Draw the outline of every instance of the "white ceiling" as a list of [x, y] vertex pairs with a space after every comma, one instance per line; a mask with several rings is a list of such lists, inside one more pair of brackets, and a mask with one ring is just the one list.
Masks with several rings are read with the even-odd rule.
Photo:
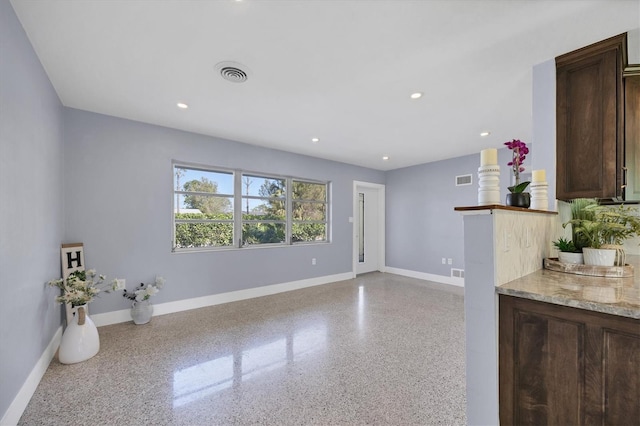
[[[504, 141], [516, 138], [532, 142], [532, 66], [552, 59], [558, 55], [640, 26], [640, 0], [565, 1], [359, 0], [349, 1], [189, 0], [11, 0], [17, 14], [61, 100], [65, 106], [383, 170], [392, 169], [475, 153], [486, 147], [501, 147]], [[249, 80], [243, 84], [224, 81], [214, 68], [220, 61], [234, 61], [247, 66]], [[425, 95], [414, 101], [408, 95], [419, 90]], [[179, 100], [191, 107], [181, 111], [175, 106]], [[486, 139], [478, 135], [484, 129], [492, 132]]]

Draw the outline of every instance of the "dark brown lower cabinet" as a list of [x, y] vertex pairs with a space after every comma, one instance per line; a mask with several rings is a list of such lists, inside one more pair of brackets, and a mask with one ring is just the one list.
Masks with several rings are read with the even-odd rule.
[[640, 320], [595, 312], [503, 295], [499, 295], [499, 407], [501, 425], [640, 425]]

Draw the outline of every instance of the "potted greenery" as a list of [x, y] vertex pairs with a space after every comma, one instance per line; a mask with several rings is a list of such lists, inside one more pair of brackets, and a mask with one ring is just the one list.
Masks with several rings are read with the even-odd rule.
[[558, 255], [559, 260], [561, 263], [582, 264], [583, 262], [583, 254], [580, 250], [576, 248], [573, 241], [561, 237], [557, 240], [552, 243], [560, 251]]
[[[584, 236], [575, 232], [576, 227], [582, 220], [594, 220], [593, 216], [594, 214], [590, 206], [596, 206], [599, 204], [597, 199], [593, 198], [578, 198], [571, 201], [570, 205], [570, 209], [572, 221], [572, 240], [577, 250], [581, 252], [584, 247], [589, 247], [589, 240]], [[562, 226], [565, 227], [566, 223]]]
[[573, 219], [563, 225], [571, 224], [573, 232], [577, 239], [584, 242], [586, 246], [582, 248], [585, 264], [607, 266], [623, 266], [625, 261], [623, 246], [624, 240], [640, 235], [640, 217], [635, 209], [622, 205], [613, 206], [607, 205], [590, 204], [583, 208], [584, 217], [580, 219]]

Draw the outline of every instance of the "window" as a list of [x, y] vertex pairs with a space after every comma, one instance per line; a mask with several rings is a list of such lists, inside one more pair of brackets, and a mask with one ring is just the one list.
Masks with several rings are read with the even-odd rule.
[[235, 248], [264, 245], [280, 245], [304, 243], [327, 242], [329, 233], [329, 214], [328, 183], [280, 176], [273, 176], [229, 170], [218, 170], [175, 163], [173, 167], [174, 178], [173, 251], [180, 251], [222, 248]]
[[242, 240], [244, 245], [267, 244], [283, 244], [287, 242], [286, 233], [287, 218], [286, 197], [286, 179], [251, 175], [242, 175], [242, 204], [244, 208], [242, 215]]
[[234, 239], [234, 172], [229, 172], [208, 170], [174, 165], [174, 245], [175, 249], [214, 247], [228, 247], [233, 245]]
[[292, 242], [327, 241], [327, 185], [323, 184], [292, 179], [293, 194], [292, 195]]

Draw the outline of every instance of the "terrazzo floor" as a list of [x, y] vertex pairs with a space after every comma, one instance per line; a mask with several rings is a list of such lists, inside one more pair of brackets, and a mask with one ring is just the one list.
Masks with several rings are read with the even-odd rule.
[[154, 317], [149, 324], [137, 326], [129, 322], [99, 328], [102, 349], [95, 357], [79, 364], [65, 365], [53, 360], [21, 418], [19, 425], [226, 425], [230, 424], [299, 425], [452, 425], [465, 424], [464, 318], [462, 289], [390, 274], [372, 273], [351, 280], [248, 300]]

